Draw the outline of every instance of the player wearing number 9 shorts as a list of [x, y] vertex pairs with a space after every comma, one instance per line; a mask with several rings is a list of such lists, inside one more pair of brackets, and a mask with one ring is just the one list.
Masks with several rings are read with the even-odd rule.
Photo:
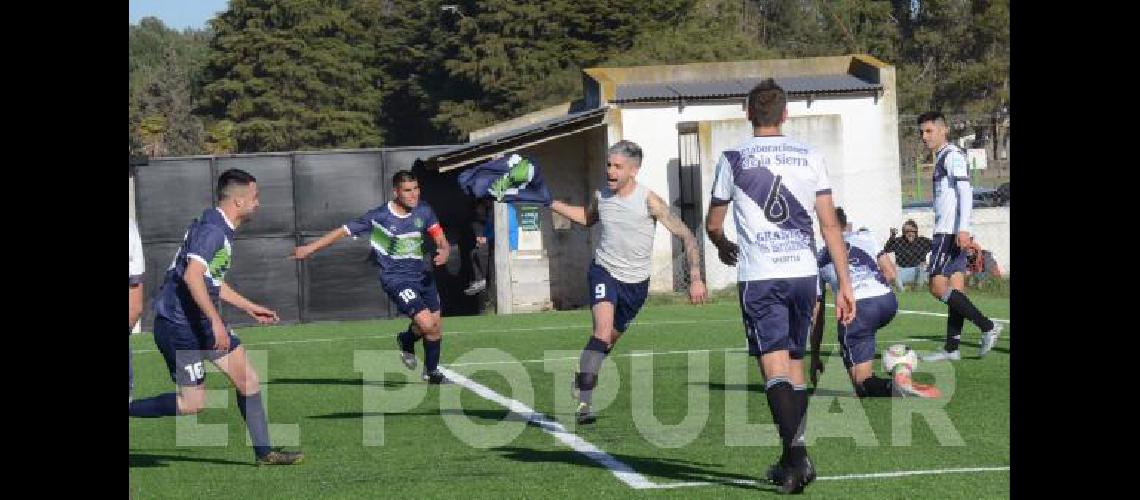
[[435, 266], [443, 265], [448, 260], [449, 244], [435, 214], [429, 205], [420, 201], [420, 190], [417, 178], [409, 171], [403, 170], [393, 176], [392, 200], [327, 233], [315, 242], [295, 248], [291, 258], [302, 259], [346, 236], [358, 237], [367, 234], [371, 245], [371, 258], [379, 266], [379, 279], [383, 290], [400, 311], [412, 320], [407, 329], [396, 336], [401, 359], [409, 369], [415, 369], [417, 362], [414, 352], [415, 342], [423, 338], [425, 350], [423, 379], [429, 383], [438, 384], [446, 381], [438, 369], [442, 338], [440, 302], [431, 267], [424, 262], [426, 237], [434, 242], [437, 252], [432, 261]]
[[696, 238], [682, 221], [670, 211], [664, 200], [636, 180], [643, 156], [641, 148], [631, 141], [623, 140], [614, 144], [607, 153], [606, 185], [595, 192], [588, 207], [574, 207], [557, 200], [551, 204], [552, 211], [588, 227], [600, 222], [600, 236], [588, 274], [588, 279], [593, 318], [593, 332], [580, 356], [580, 371], [576, 374], [572, 389], [578, 399], [577, 420], [580, 425], [595, 422], [592, 406], [592, 393], [598, 381], [598, 372], [605, 357], [613, 348], [646, 300], [649, 282], [655, 224], [659, 222], [683, 241], [690, 277], [689, 298], [694, 305], [704, 302], [707, 293], [701, 276], [699, 251]]

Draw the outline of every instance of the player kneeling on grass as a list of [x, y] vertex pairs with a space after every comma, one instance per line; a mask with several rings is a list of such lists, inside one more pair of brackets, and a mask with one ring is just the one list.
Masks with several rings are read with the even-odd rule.
[[670, 212], [664, 200], [636, 180], [643, 156], [642, 149], [632, 141], [622, 140], [610, 147], [607, 158], [606, 185], [594, 193], [588, 208], [571, 206], [556, 200], [550, 205], [552, 210], [583, 226], [601, 225], [600, 236], [588, 274], [593, 320], [593, 332], [581, 354], [579, 371], [575, 377], [572, 389], [579, 403], [576, 414], [579, 425], [596, 421], [591, 406], [592, 391], [596, 388], [598, 373], [605, 356], [609, 354], [647, 298], [655, 223], [659, 221], [674, 235], [683, 240], [690, 276], [689, 298], [692, 304], [704, 303], [707, 294], [700, 270], [700, 256], [696, 238], [683, 222]]
[[[912, 382], [909, 366], [901, 363], [890, 379], [879, 378], [873, 374], [873, 362], [876, 350], [876, 332], [887, 325], [897, 313], [898, 302], [889, 284], [895, 280], [896, 270], [888, 255], [881, 250], [869, 230], [843, 234], [848, 251], [849, 271], [859, 313], [850, 325], [838, 324], [838, 338], [841, 354], [856, 393], [860, 397], [914, 396], [934, 399], [942, 394], [936, 387]], [[817, 382], [817, 374], [824, 369], [819, 354], [824, 322], [823, 303], [825, 294], [821, 288], [820, 298], [815, 307], [812, 336], [811, 378], [814, 386]], [[821, 274], [834, 291], [836, 284], [825, 277], [835, 276], [828, 267], [833, 266], [829, 253], [823, 250], [818, 257]], [[842, 208], [836, 208], [836, 215], [841, 225], [846, 225], [846, 215]]]
[[442, 339], [442, 327], [440, 301], [432, 270], [424, 261], [425, 234], [434, 241], [437, 251], [432, 261], [437, 267], [447, 262], [450, 247], [436, 216], [428, 203], [420, 203], [420, 188], [416, 177], [411, 171], [401, 170], [392, 177], [392, 201], [371, 210], [341, 227], [330, 231], [313, 243], [296, 247], [290, 258], [303, 259], [345, 237], [369, 234], [372, 260], [380, 267], [379, 278], [383, 289], [400, 311], [412, 320], [407, 329], [396, 337], [401, 359], [408, 369], [415, 369], [417, 362], [414, 352], [414, 342], [424, 339], [425, 353], [423, 379], [432, 384], [444, 383], [445, 379], [438, 369]]
[[[896, 278], [896, 270], [889, 257], [878, 247], [875, 239], [868, 230], [843, 233], [847, 257], [849, 275], [858, 313], [849, 324], [838, 323], [838, 335], [843, 360], [856, 393], [860, 397], [914, 396], [923, 397], [938, 397], [941, 393], [934, 387], [913, 382], [910, 377], [911, 369], [916, 363], [917, 356], [912, 351], [908, 351], [910, 362], [893, 364], [887, 369], [895, 375], [887, 379], [876, 377], [872, 369], [876, 345], [875, 332], [891, 321], [898, 311], [897, 299], [888, 284]], [[824, 367], [819, 354], [824, 324], [825, 289], [820, 287], [818, 299], [814, 307], [811, 337], [811, 352], [810, 377], [813, 385], [818, 386], [818, 375]], [[818, 253], [817, 263], [820, 268], [820, 278], [837, 293], [836, 273], [829, 249], [825, 248]], [[769, 481], [778, 485], [785, 483], [786, 470], [776, 463], [767, 470], [766, 476]], [[847, 218], [842, 208], [836, 208], [835, 212], [839, 227], [847, 227]], [[807, 475], [813, 479], [816, 473], [809, 461]]]

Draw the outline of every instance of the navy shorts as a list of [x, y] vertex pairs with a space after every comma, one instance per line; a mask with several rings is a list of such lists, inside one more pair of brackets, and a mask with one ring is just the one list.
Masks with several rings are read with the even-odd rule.
[[241, 345], [239, 338], [227, 327], [230, 340], [230, 349], [224, 353], [214, 350], [215, 340], [209, 321], [191, 321], [187, 324], [180, 324], [169, 320], [162, 316], [156, 316], [154, 326], [154, 340], [165, 361], [172, 380], [179, 386], [198, 386], [204, 383], [205, 369], [203, 363], [204, 358], [213, 361], [231, 352]]
[[875, 337], [877, 330], [887, 325], [897, 313], [898, 303], [894, 293], [887, 293], [882, 295], [858, 300], [856, 304], [856, 317], [849, 326], [838, 323], [838, 339], [844, 364], [848, 370], [854, 365], [874, 360], [876, 351], [876, 344]]
[[391, 279], [387, 280], [381, 279], [382, 288], [392, 302], [396, 304], [400, 313], [410, 318], [414, 317], [417, 313], [425, 309], [435, 312], [440, 310], [440, 301], [435, 281], [430, 272], [425, 272], [419, 280], [403, 280]]
[[610, 302], [614, 307], [614, 313], [613, 326], [616, 331], [624, 333], [630, 323], [644, 304], [648, 294], [649, 279], [636, 283], [627, 283], [616, 280], [605, 268], [592, 261], [588, 271], [591, 306], [601, 302]]
[[933, 277], [938, 275], [949, 277], [955, 273], [965, 273], [967, 268], [967, 254], [957, 245], [957, 236], [953, 234], [933, 234], [930, 261], [927, 269], [929, 276]]
[[803, 359], [806, 342], [812, 323], [812, 312], [818, 296], [818, 278], [814, 276], [805, 277], [752, 281], [738, 283], [739, 298], [749, 355], [757, 356], [786, 349], [792, 359]]

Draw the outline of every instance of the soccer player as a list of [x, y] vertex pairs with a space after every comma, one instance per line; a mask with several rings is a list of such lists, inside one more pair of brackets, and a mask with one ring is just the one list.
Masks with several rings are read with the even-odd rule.
[[398, 307], [400, 312], [411, 319], [408, 328], [396, 336], [401, 358], [408, 370], [414, 370], [417, 365], [414, 348], [415, 342], [422, 338], [425, 349], [423, 379], [432, 384], [445, 383], [445, 378], [438, 370], [442, 339], [442, 325], [439, 295], [431, 268], [424, 263], [424, 237], [430, 237], [438, 250], [432, 261], [437, 266], [445, 265], [450, 248], [442, 227], [430, 206], [420, 201], [420, 189], [417, 177], [411, 171], [401, 170], [392, 177], [392, 200], [329, 232], [316, 241], [295, 248], [291, 258], [303, 259], [347, 236], [357, 237], [366, 234], [370, 237], [372, 259], [379, 267], [379, 279], [383, 290]]
[[130, 402], [129, 415], [135, 417], [156, 417], [199, 413], [205, 403], [203, 358], [208, 359], [226, 374], [237, 390], [238, 406], [250, 433], [257, 465], [289, 465], [301, 461], [304, 454], [271, 449], [267, 418], [261, 398], [259, 378], [238, 338], [225, 324], [215, 303], [219, 298], [242, 310], [262, 324], [276, 323], [279, 319], [276, 312], [252, 302], [232, 289], [224, 280], [232, 261], [232, 243], [236, 229], [251, 218], [259, 206], [258, 188], [254, 177], [245, 171], [232, 169], [222, 173], [217, 182], [218, 203], [216, 208], [207, 209], [190, 225], [171, 266], [167, 271], [155, 305], [154, 340], [179, 391]]
[[[806, 426], [807, 395], [802, 362], [818, 287], [813, 225], [808, 206], [813, 207], [820, 221], [822, 235], [836, 268], [839, 285], [835, 308], [841, 324], [849, 325], [855, 318], [856, 307], [847, 265], [847, 255], [837, 221], [823, 158], [809, 147], [781, 134], [781, 125], [787, 118], [786, 93], [769, 77], [754, 87], [748, 94], [747, 115], [754, 127], [753, 137], [719, 155], [706, 223], [707, 234], [725, 265], [737, 265], [739, 298], [750, 356], [755, 356], [766, 383], [766, 396], [784, 448], [777, 466], [782, 470], [779, 492], [798, 493], [816, 477], [801, 434]], [[740, 245], [725, 238], [723, 224], [729, 202], [734, 202], [733, 212]]]
[[960, 360], [959, 345], [964, 319], [968, 319], [983, 332], [979, 356], [985, 356], [995, 344], [1003, 327], [984, 316], [964, 294], [967, 257], [965, 249], [971, 245], [970, 227], [973, 199], [965, 153], [948, 141], [948, 128], [944, 116], [938, 112], [926, 112], [917, 119], [924, 145], [935, 155], [933, 178], [933, 204], [935, 219], [932, 241], [932, 251], [928, 268], [930, 294], [948, 306], [946, 342], [942, 350], [923, 357], [923, 361]]
[[[138, 322], [142, 314], [144, 305], [143, 278], [145, 267], [145, 262], [143, 257], [141, 240], [134, 220], [129, 218], [129, 333]], [[132, 355], [129, 346], [129, 402], [131, 401], [133, 392], [133, 376]]]
[[[880, 248], [868, 230], [843, 234], [848, 254], [849, 269], [858, 315], [850, 325], [838, 324], [838, 337], [842, 358], [858, 397], [914, 396], [928, 398], [940, 397], [940, 392], [936, 387], [912, 382], [909, 373], [900, 370], [889, 379], [876, 377], [873, 373], [873, 365], [876, 349], [876, 332], [887, 325], [898, 312], [897, 298], [888, 284], [894, 281], [897, 271], [889, 256]], [[811, 355], [810, 373], [813, 384], [817, 384], [817, 375], [824, 370], [819, 354], [824, 322], [822, 292], [815, 308], [811, 342]], [[821, 269], [821, 276], [828, 276], [822, 269], [835, 267], [828, 252], [820, 252], [817, 263]], [[846, 226], [846, 215], [841, 208], [836, 208], [836, 216], [841, 226]], [[824, 279], [834, 292], [838, 284], [832, 280]]]
[[682, 239], [689, 268], [689, 299], [692, 304], [704, 303], [707, 295], [700, 268], [700, 255], [696, 238], [680, 219], [671, 213], [665, 201], [636, 180], [643, 156], [642, 148], [629, 140], [621, 140], [607, 150], [606, 185], [594, 193], [588, 207], [572, 206], [557, 200], [552, 202], [550, 209], [583, 226], [601, 225], [600, 237], [587, 275], [592, 306], [593, 332], [581, 354], [579, 371], [575, 376], [573, 389], [579, 402], [576, 412], [578, 424], [592, 424], [597, 418], [591, 408], [592, 392], [596, 387], [599, 370], [604, 359], [612, 350], [647, 299], [655, 225], [658, 221], [674, 235]]

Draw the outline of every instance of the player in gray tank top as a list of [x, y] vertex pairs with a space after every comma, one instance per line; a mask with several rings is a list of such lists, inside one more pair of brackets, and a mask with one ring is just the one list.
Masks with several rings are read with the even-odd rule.
[[627, 196], [622, 196], [605, 186], [596, 193], [597, 209], [601, 226], [600, 237], [594, 255], [594, 260], [617, 280], [627, 283], [641, 282], [649, 278], [655, 225], [655, 219], [650, 213], [647, 200], [650, 191], [642, 185], [631, 181], [634, 190]]
[[551, 210], [586, 227], [601, 223], [600, 236], [588, 274], [594, 328], [580, 358], [580, 371], [575, 376], [573, 389], [579, 401], [577, 419], [580, 424], [592, 423], [595, 418], [590, 406], [600, 365], [644, 303], [648, 290], [655, 223], [660, 222], [674, 235], [683, 240], [690, 278], [689, 295], [691, 304], [702, 304], [706, 299], [707, 293], [701, 274], [699, 249], [697, 239], [681, 220], [671, 213], [665, 201], [635, 180], [643, 157], [641, 147], [630, 141], [622, 140], [610, 147], [607, 157], [606, 186], [593, 193], [588, 207], [572, 206], [558, 200], [552, 201]]

